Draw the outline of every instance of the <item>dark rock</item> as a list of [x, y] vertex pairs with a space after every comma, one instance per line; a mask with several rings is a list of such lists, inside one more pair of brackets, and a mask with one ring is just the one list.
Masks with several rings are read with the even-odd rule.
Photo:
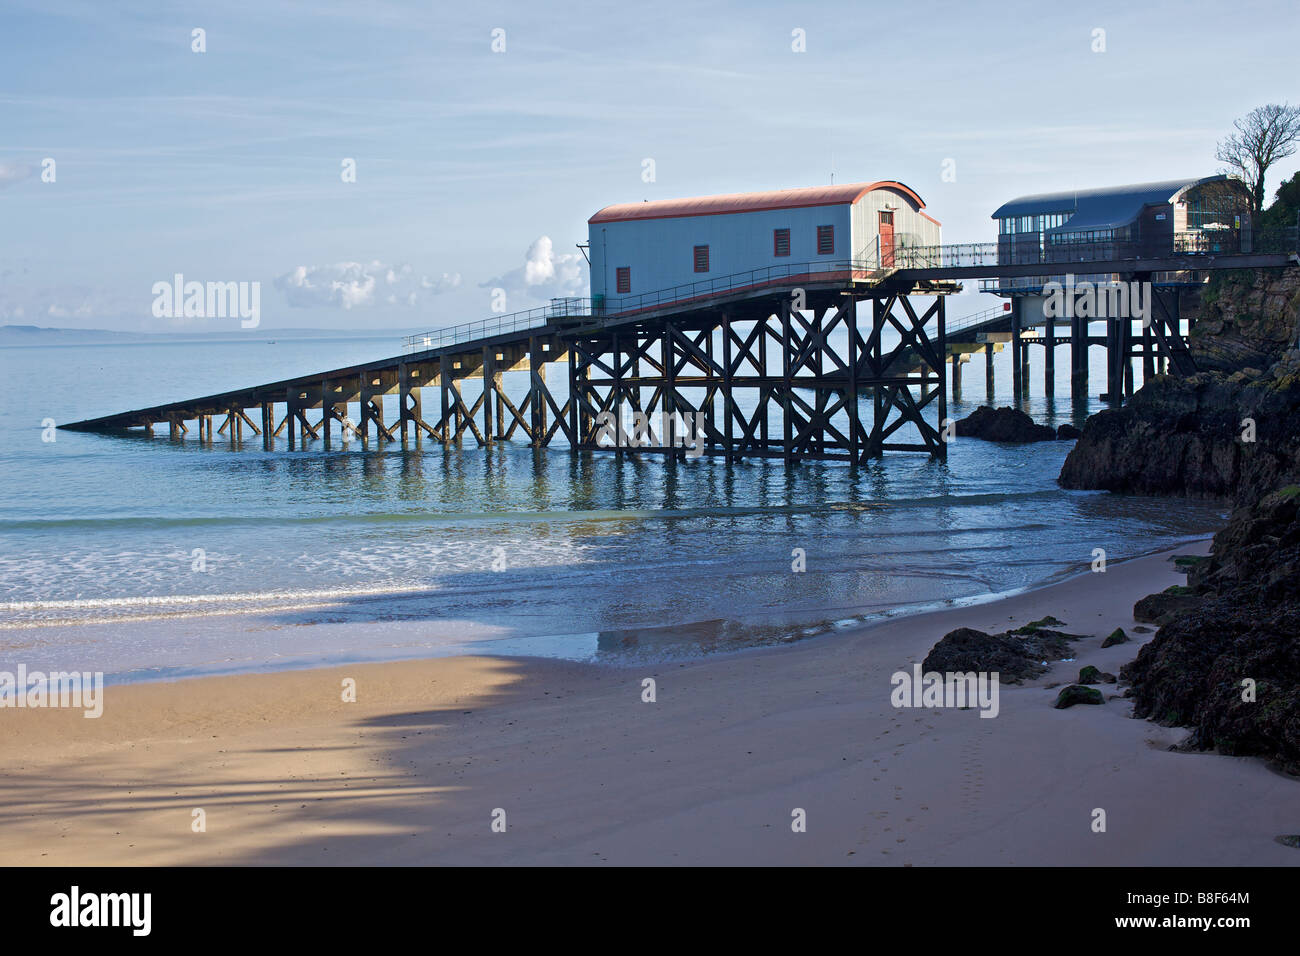
[[1136, 621], [1163, 624], [1197, 606], [1201, 600], [1196, 595], [1162, 592], [1144, 597], [1134, 605], [1133, 616]]
[[1093, 688], [1074, 684], [1062, 689], [1053, 705], [1054, 709], [1064, 709], [1077, 704], [1101, 705], [1105, 702], [1101, 692]]
[[1030, 416], [1021, 411], [1008, 407], [994, 408], [982, 405], [969, 416], [955, 422], [955, 434], [960, 437], [972, 437], [996, 442], [1021, 443], [1055, 440], [1056, 432], [1049, 426], [1036, 424]]
[[[1258, 755], [1275, 761], [1288, 773], [1300, 774], [1300, 603], [1288, 602], [1281, 606], [1254, 602], [1236, 593], [1215, 599], [1161, 627], [1154, 639], [1140, 650], [1137, 659], [1121, 668], [1121, 676], [1129, 685], [1137, 717], [1149, 717], [1167, 725], [1191, 726], [1193, 732], [1180, 750], [1213, 750], [1232, 755]], [[1242, 700], [1245, 679], [1255, 680], [1255, 701]]]
[[1125, 632], [1122, 628], [1117, 628], [1103, 640], [1101, 647], [1105, 648], [1128, 642], [1130, 640]]
[[1062, 626], [1064, 622], [1050, 615], [1040, 619], [1029, 623], [1018, 628], [1012, 629], [1009, 633], [1021, 635], [1032, 634], [1036, 633], [1041, 630], [1054, 628]]
[[1057, 428], [1056, 437], [1059, 440], [1075, 440], [1081, 437], [1082, 431], [1073, 425], [1069, 424], [1062, 424]]
[[1079, 673], [1077, 684], [1088, 685], [1102, 683], [1114, 683], [1118, 680], [1115, 675], [1107, 672], [1102, 672], [1094, 666], [1089, 665], [1082, 668]]
[[1209, 560], [1188, 570], [1189, 587], [1200, 593], [1215, 595], [1244, 591], [1249, 600], [1274, 603], [1300, 600], [1300, 486], [1289, 486], [1263, 497], [1257, 506], [1235, 510], [1225, 527], [1215, 535]]
[[931, 650], [922, 663], [925, 672], [997, 672], [1002, 683], [1016, 683], [1046, 672], [1045, 661], [1058, 660], [1068, 654], [1070, 641], [1077, 640], [1079, 636], [1041, 628], [1029, 634], [1010, 632], [992, 635], [969, 628], [960, 628], [945, 635]]

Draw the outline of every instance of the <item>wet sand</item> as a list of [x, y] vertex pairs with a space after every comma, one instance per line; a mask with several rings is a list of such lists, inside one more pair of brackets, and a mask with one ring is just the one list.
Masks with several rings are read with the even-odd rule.
[[[109, 687], [100, 720], [61, 710], [0, 711], [0, 864], [1018, 864], [1299, 864], [1300, 853], [1274, 842], [1274, 835], [1300, 831], [1300, 784], [1251, 759], [1168, 751], [1185, 732], [1128, 718], [1132, 707], [1120, 699], [1057, 711], [1049, 683], [1070, 681], [1084, 663], [1115, 672], [1153, 635], [1132, 633], [1134, 600], [1182, 580], [1169, 555], [1205, 552], [1205, 541], [984, 605], [920, 615], [794, 644], [678, 663], [618, 668], [547, 660], [458, 657]], [[997, 632], [1050, 614], [1087, 638], [1075, 645], [1076, 658], [1027, 686], [1002, 686], [998, 718], [981, 718], [977, 710], [893, 708], [889, 676], [920, 661], [941, 635], [960, 625]], [[1100, 640], [1119, 625], [1136, 641], [1102, 650]], [[642, 702], [644, 678], [655, 680], [657, 701]], [[1106, 833], [1092, 832], [1096, 808], [1106, 810]], [[794, 810], [806, 812], [806, 832], [791, 831]], [[341, 700], [346, 679], [355, 680], [356, 703]], [[197, 809], [207, 829], [195, 832]]]

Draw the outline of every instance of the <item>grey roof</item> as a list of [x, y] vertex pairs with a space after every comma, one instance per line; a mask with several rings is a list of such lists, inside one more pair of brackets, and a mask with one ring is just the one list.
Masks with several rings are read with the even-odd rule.
[[1073, 231], [1084, 228], [1104, 229], [1128, 224], [1136, 220], [1146, 206], [1169, 203], [1179, 193], [1188, 187], [1226, 178], [1222, 175], [1100, 188], [1058, 192], [1019, 197], [1004, 204], [991, 215], [995, 219], [1023, 216], [1074, 212], [1073, 216], [1062, 226], [1053, 231]]

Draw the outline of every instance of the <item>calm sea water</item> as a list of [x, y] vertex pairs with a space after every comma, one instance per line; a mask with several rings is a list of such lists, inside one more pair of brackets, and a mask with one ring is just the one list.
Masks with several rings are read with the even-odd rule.
[[[1217, 527], [1222, 511], [1211, 505], [1063, 491], [1054, 482], [1071, 444], [1057, 441], [1012, 448], [959, 439], [946, 462], [899, 454], [857, 471], [838, 464], [724, 463], [707, 457], [675, 464], [598, 454], [572, 457], [561, 443], [540, 453], [520, 444], [496, 449], [342, 445], [264, 452], [260, 439], [202, 446], [195, 440], [58, 433], [55, 442], [42, 441], [42, 420], [64, 422], [395, 354], [396, 338], [278, 339], [267, 333], [223, 342], [0, 348], [7, 394], [0, 416], [0, 667], [101, 669], [118, 680], [470, 651], [608, 659], [689, 655], [825, 634], [872, 617], [1026, 588], [1086, 568], [1097, 546], [1115, 560], [1171, 544]], [[1056, 406], [1037, 396], [1027, 409], [1039, 420], [1082, 422], [1062, 378]], [[950, 406], [955, 417], [984, 402], [983, 358], [965, 370], [967, 401]], [[1009, 368], [999, 355], [998, 402], [1009, 402]], [[806, 573], [790, 570], [795, 548], [806, 552]], [[1101, 366], [1093, 370], [1093, 392], [1105, 380]]]

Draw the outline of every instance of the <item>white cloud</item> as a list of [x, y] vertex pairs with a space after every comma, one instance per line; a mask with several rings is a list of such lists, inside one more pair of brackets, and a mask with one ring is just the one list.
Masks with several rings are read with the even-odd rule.
[[528, 249], [522, 266], [482, 283], [481, 287], [499, 287], [511, 292], [523, 293], [533, 298], [546, 299], [557, 297], [586, 295], [588, 288], [588, 270], [586, 261], [579, 252], [556, 254], [551, 238], [544, 235], [533, 242]]
[[377, 304], [417, 306], [422, 296], [437, 295], [457, 286], [462, 282], [459, 274], [443, 274], [439, 277], [417, 275], [410, 265], [395, 266], [373, 260], [366, 264], [358, 262], [342, 262], [324, 266], [301, 266], [275, 279], [275, 285], [284, 293], [290, 307], [334, 307], [346, 310], [369, 307]]
[[22, 181], [32, 175], [34, 168], [26, 164], [0, 163], [0, 188]]

